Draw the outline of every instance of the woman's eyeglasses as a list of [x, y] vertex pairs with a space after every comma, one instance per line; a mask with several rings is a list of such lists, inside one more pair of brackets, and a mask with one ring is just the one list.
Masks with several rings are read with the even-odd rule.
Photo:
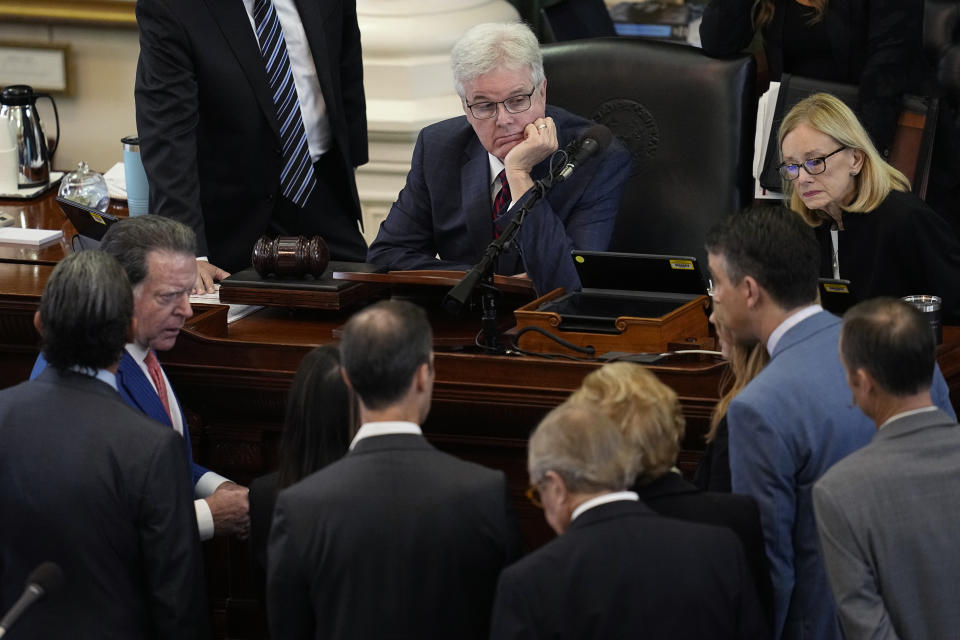
[[785, 180], [792, 181], [798, 179], [801, 167], [810, 175], [816, 175], [824, 173], [826, 169], [825, 160], [848, 147], [843, 146], [838, 149], [825, 156], [808, 159], [801, 163], [784, 163], [779, 166], [779, 173]]

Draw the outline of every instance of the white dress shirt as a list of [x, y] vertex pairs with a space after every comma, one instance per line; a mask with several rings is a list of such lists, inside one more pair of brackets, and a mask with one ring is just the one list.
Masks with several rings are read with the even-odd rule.
[[[214, 522], [209, 506], [203, 499], [210, 495], [224, 482], [228, 482], [228, 479], [209, 470], [197, 482], [194, 486], [195, 508], [199, 531], [201, 540], [208, 540], [214, 536]], [[167, 394], [167, 401], [171, 411], [171, 421], [175, 430], [182, 436], [184, 427], [180, 408], [172, 389], [172, 386], [161, 366], [161, 372], [164, 378]], [[148, 350], [135, 343], [127, 343], [126, 350], [138, 365], [153, 388], [157, 390], [145, 362]]]
[[350, 444], [349, 449], [352, 450], [359, 441], [366, 438], [387, 435], [401, 434], [422, 435], [422, 429], [416, 424], [411, 422], [401, 421], [385, 421], [381, 422], [375, 422], [363, 423]]
[[592, 498], [582, 503], [575, 508], [571, 517], [571, 522], [588, 510], [601, 505], [617, 501], [638, 501], [639, 497], [637, 493], [632, 491], [622, 491], [618, 492], [613, 492]]
[[[272, 0], [284, 37], [291, 69], [300, 105], [300, 109], [311, 159], [314, 163], [331, 148], [331, 134], [327, 111], [321, 89], [311, 49], [298, 12], [293, 0]], [[242, 0], [256, 39], [256, 28], [253, 16], [254, 0]]]
[[799, 309], [780, 323], [769, 336], [766, 345], [768, 354], [772, 355], [776, 346], [785, 333], [804, 320], [823, 310], [821, 304], [814, 304]]

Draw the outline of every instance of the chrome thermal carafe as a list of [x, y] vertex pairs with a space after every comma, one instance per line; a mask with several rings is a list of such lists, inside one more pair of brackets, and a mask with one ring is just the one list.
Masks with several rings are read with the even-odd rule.
[[[20, 189], [46, 185], [49, 181], [50, 165], [50, 157], [56, 150], [59, 139], [59, 118], [55, 102], [49, 94], [35, 93], [31, 87], [26, 85], [10, 85], [0, 90], [0, 116], [9, 119], [16, 139], [19, 161], [18, 185]], [[56, 136], [52, 149], [47, 149], [47, 143], [36, 107], [37, 98], [48, 98], [52, 104], [56, 121]]]

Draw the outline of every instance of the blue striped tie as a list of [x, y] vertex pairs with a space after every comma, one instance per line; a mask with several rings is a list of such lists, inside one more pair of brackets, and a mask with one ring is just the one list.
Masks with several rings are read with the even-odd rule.
[[303, 209], [316, 185], [316, 180], [307, 142], [296, 88], [289, 61], [287, 49], [281, 27], [272, 0], [256, 0], [253, 11], [257, 36], [266, 68], [280, 127], [284, 165], [281, 177], [281, 194]]

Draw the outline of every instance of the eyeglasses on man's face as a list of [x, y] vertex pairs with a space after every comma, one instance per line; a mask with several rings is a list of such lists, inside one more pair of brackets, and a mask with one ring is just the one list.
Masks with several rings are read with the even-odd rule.
[[536, 508], [543, 509], [543, 505], [539, 489], [537, 484], [530, 484], [528, 488], [525, 493], [526, 498], [533, 504]]
[[779, 166], [779, 174], [786, 180], [791, 181], [796, 180], [799, 176], [801, 167], [810, 175], [817, 175], [826, 172], [826, 159], [834, 155], [847, 148], [845, 145], [841, 147], [825, 156], [812, 158], [808, 159], [801, 163], [784, 163]]
[[536, 91], [536, 87], [528, 93], [512, 96], [502, 101], [485, 101], [466, 105], [475, 119], [489, 119], [495, 117], [498, 112], [498, 105], [503, 105], [505, 110], [509, 113], [514, 114], [525, 112], [530, 108], [532, 103], [531, 98], [532, 94]]

